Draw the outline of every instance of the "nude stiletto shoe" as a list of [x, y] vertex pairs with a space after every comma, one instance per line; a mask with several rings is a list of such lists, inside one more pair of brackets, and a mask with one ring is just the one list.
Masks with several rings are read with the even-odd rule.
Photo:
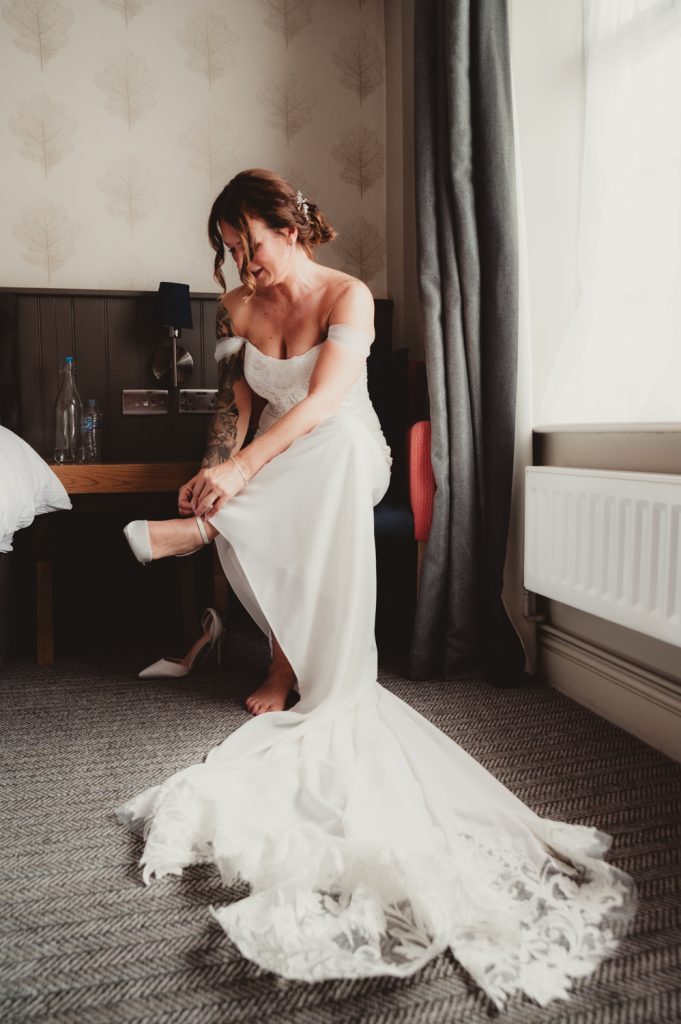
[[[141, 564], [145, 565], [151, 562], [153, 558], [149, 533], [148, 520], [136, 520], [129, 523], [124, 527], [123, 532], [133, 554]], [[210, 543], [204, 524], [200, 518], [195, 520], [204, 546]], [[186, 554], [194, 554], [193, 550]]]
[[177, 678], [187, 676], [197, 667], [209, 658], [215, 648], [219, 665], [221, 661], [221, 647], [224, 634], [224, 625], [221, 617], [215, 609], [207, 607], [202, 618], [202, 634], [183, 658], [162, 658], [138, 673], [138, 678]]

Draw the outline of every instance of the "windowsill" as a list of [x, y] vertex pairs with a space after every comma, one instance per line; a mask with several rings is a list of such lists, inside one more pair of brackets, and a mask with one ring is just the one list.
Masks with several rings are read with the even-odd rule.
[[533, 431], [540, 434], [559, 433], [658, 433], [681, 432], [681, 422], [668, 421], [659, 423], [640, 422], [632, 423], [555, 424], [542, 424], [534, 426]]
[[533, 430], [533, 464], [574, 468], [668, 474], [681, 474], [681, 423], [667, 422], [663, 423], [575, 424], [553, 424], [536, 426]]

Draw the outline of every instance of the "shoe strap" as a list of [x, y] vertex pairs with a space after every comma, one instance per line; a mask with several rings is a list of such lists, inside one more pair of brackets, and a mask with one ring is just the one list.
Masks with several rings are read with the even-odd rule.
[[208, 545], [210, 541], [208, 536], [202, 519], [197, 516], [195, 520], [204, 545]]
[[214, 627], [221, 622], [219, 614], [211, 607], [205, 609], [201, 621], [203, 633], [211, 634]]

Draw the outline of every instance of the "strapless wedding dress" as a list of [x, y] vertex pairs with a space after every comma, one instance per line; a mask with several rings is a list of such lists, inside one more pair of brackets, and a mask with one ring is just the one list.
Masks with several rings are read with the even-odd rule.
[[[518, 989], [542, 1004], [565, 995], [572, 979], [590, 973], [613, 949], [634, 901], [632, 880], [602, 860], [609, 839], [593, 828], [540, 819], [451, 739], [377, 682], [377, 657], [374, 639], [375, 579], [373, 508], [388, 486], [390, 455], [368, 395], [364, 374], [349, 392], [341, 410], [273, 459], [211, 520], [220, 532], [216, 545], [229, 582], [264, 633], [275, 634], [297, 675], [300, 700], [292, 709], [251, 718], [196, 764], [134, 797], [117, 810], [120, 820], [146, 837], [141, 863], [145, 883], [198, 862], [214, 862], [227, 887], [239, 878], [251, 883], [249, 896], [211, 911], [243, 955], [283, 977], [307, 980], [411, 975], [447, 947], [498, 1007]], [[268, 357], [244, 339], [229, 339], [229, 345], [245, 344], [245, 374], [251, 388], [269, 401], [258, 428], [261, 433], [304, 396], [321, 346], [285, 361]]]

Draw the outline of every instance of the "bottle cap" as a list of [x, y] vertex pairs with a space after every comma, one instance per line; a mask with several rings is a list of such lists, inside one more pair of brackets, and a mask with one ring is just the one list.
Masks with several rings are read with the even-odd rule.
[[92, 398], [91, 398], [86, 401], [88, 401], [88, 405], [89, 407], [93, 407], [97, 404], [97, 400]]
[[74, 360], [74, 357], [70, 355], [64, 357], [64, 362], [70, 364], [72, 364]]

